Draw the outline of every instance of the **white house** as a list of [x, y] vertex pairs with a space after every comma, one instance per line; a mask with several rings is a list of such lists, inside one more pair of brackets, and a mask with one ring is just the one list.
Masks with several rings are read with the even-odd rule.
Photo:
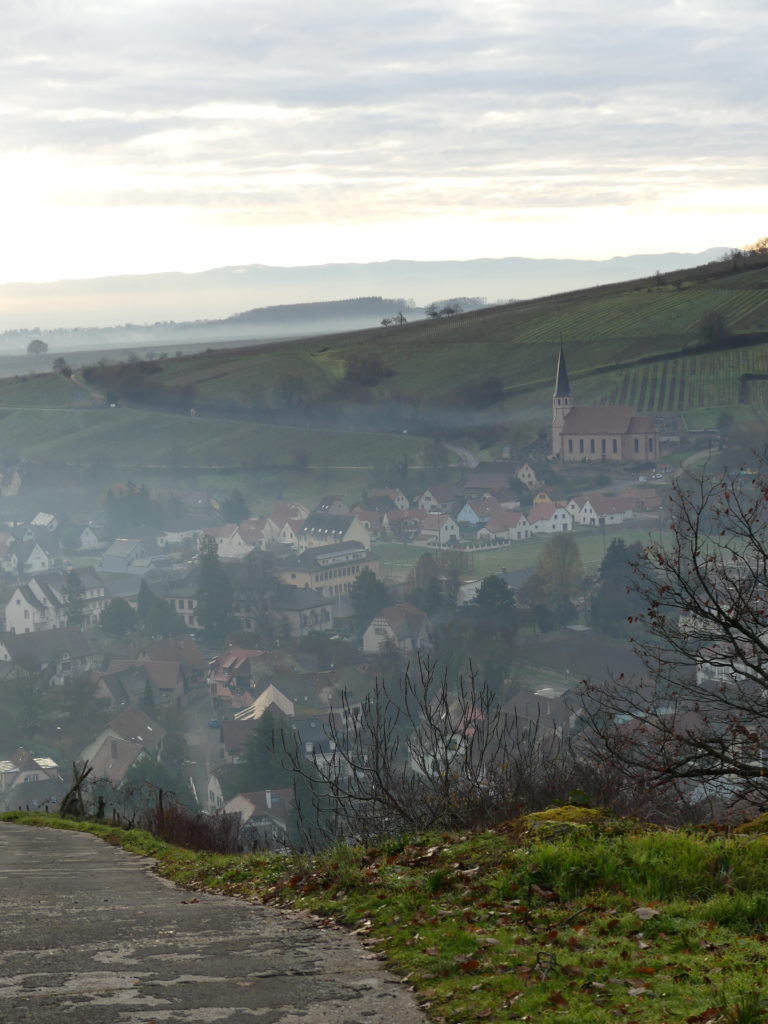
[[427, 629], [428, 619], [425, 613], [408, 603], [402, 603], [381, 610], [374, 618], [363, 634], [363, 650], [367, 653], [378, 653], [386, 644], [391, 643], [402, 653], [415, 652], [430, 645]]
[[378, 498], [389, 498], [397, 509], [404, 511], [410, 507], [410, 502], [404, 493], [398, 488], [373, 489], [368, 492], [368, 498], [374, 500]]
[[254, 546], [247, 543], [242, 536], [238, 524], [226, 524], [219, 527], [211, 527], [203, 529], [200, 537], [205, 536], [213, 538], [216, 542], [218, 555], [221, 560], [230, 561], [239, 561], [246, 557], [250, 552], [254, 550]]
[[566, 508], [557, 506], [553, 502], [541, 501], [534, 503], [528, 516], [531, 532], [537, 534], [555, 533], [573, 530], [573, 518]]
[[526, 516], [522, 513], [502, 509], [490, 520], [477, 530], [477, 539], [496, 542], [503, 541], [515, 541], [527, 539], [531, 534], [531, 526]]
[[634, 516], [633, 503], [628, 499], [616, 497], [608, 497], [600, 495], [593, 495], [579, 497], [571, 500], [566, 507], [570, 513], [579, 524], [585, 526], [602, 526], [619, 524]]
[[423, 543], [435, 547], [445, 547], [458, 540], [460, 533], [459, 526], [451, 516], [435, 512], [424, 514], [420, 518], [420, 530], [415, 539], [415, 543]]
[[474, 526], [485, 524], [490, 520], [501, 510], [501, 504], [491, 496], [469, 499], [456, 514], [456, 522]]
[[424, 491], [416, 500], [415, 504], [417, 508], [425, 512], [436, 512], [449, 513], [456, 498], [456, 492], [455, 488], [446, 485], [444, 486], [435, 486]]

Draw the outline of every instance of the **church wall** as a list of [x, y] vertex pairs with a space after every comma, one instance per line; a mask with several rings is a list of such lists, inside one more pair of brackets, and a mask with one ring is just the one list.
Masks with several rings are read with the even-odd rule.
[[656, 462], [660, 458], [658, 436], [650, 433], [622, 435], [624, 434], [568, 435], [560, 438], [561, 449], [560, 456], [564, 462], [600, 461], [613, 462]]

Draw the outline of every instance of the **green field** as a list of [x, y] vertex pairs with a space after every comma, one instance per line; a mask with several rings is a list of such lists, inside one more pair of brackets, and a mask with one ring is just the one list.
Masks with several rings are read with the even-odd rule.
[[[597, 528], [582, 528], [574, 531], [586, 573], [591, 574], [598, 569], [606, 549], [612, 540], [620, 538], [629, 544], [637, 542], [646, 543], [651, 539], [658, 541], [659, 535], [658, 524], [652, 517], [639, 523]], [[504, 547], [475, 552], [468, 555], [472, 566], [465, 575], [469, 578], [481, 578], [493, 573], [504, 571], [512, 572], [535, 567], [543, 549], [552, 535], [543, 535], [528, 540], [514, 543]], [[421, 556], [426, 553], [435, 554], [435, 549], [405, 545], [401, 543], [379, 543], [374, 546], [374, 554], [379, 558], [382, 574], [396, 578], [405, 578]]]
[[320, 468], [351, 467], [365, 470], [405, 457], [417, 465], [425, 454], [426, 440], [410, 436], [307, 430], [248, 422], [200, 418], [120, 408], [114, 409], [50, 411], [0, 411], [4, 446], [31, 460], [74, 464], [98, 460], [118, 466], [222, 468], [305, 465]]
[[9, 406], [22, 406], [81, 407], [93, 405], [93, 400], [85, 389], [61, 374], [45, 373], [0, 379], [0, 409]]

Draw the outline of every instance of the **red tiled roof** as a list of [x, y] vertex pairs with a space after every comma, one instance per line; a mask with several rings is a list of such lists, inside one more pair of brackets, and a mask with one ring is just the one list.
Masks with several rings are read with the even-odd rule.
[[553, 502], [537, 502], [534, 503], [528, 516], [528, 521], [531, 523], [550, 519], [559, 507]]
[[427, 616], [423, 611], [408, 603], [403, 603], [383, 609], [374, 617], [378, 619], [384, 619], [398, 639], [417, 636]]
[[574, 406], [566, 417], [561, 434], [623, 434], [628, 432], [633, 419], [648, 419], [644, 418], [633, 417], [633, 410], [627, 406], [590, 406], [586, 407]]

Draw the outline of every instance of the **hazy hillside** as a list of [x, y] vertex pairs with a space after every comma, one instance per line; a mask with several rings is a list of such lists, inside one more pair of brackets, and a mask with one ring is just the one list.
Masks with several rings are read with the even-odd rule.
[[0, 331], [24, 328], [84, 327], [225, 318], [240, 310], [283, 304], [343, 300], [362, 295], [402, 296], [417, 304], [425, 304], [448, 295], [482, 295], [492, 302], [526, 298], [695, 266], [724, 253], [725, 249], [712, 249], [700, 254], [675, 253], [627, 256], [602, 261], [511, 258], [428, 262], [402, 260], [365, 264], [333, 264], [299, 267], [277, 267], [257, 265], [218, 268], [195, 274], [171, 273], [0, 285]]
[[[768, 350], [760, 333], [768, 330], [768, 260], [756, 257], [736, 264], [718, 262], [696, 269], [612, 286], [488, 308], [448, 318], [228, 352], [214, 351], [154, 364], [150, 372], [107, 367], [93, 372], [92, 379], [121, 398], [153, 404], [178, 402], [218, 412], [306, 424], [313, 420], [379, 430], [411, 430], [456, 433], [498, 428], [519, 439], [529, 438], [549, 421], [548, 400], [556, 354], [562, 337], [579, 401], [629, 402], [643, 412], [695, 411], [744, 404], [744, 374], [768, 373]], [[701, 323], [714, 313], [722, 323], [728, 343], [711, 345]], [[762, 404], [758, 380], [745, 404]]]
[[[202, 351], [194, 355], [146, 359], [92, 367], [86, 376], [97, 397], [55, 375], [10, 378], [2, 387], [0, 406], [6, 449], [36, 461], [97, 462], [107, 437], [111, 460], [126, 466], [301, 467], [368, 467], [407, 458], [411, 465], [430, 465], [447, 454], [433, 439], [472, 438], [482, 447], [528, 444], [548, 429], [554, 365], [561, 338], [565, 344], [574, 391], [578, 402], [626, 403], [652, 414], [684, 413], [689, 427], [714, 425], [724, 412], [756, 436], [768, 420], [768, 257], [753, 257], [734, 265], [720, 261], [691, 270], [621, 284], [478, 310], [450, 317], [266, 345]], [[713, 341], [701, 325], [714, 315], [724, 333]], [[91, 410], [62, 410], [86, 403]], [[102, 408], [114, 401], [121, 409]]]

